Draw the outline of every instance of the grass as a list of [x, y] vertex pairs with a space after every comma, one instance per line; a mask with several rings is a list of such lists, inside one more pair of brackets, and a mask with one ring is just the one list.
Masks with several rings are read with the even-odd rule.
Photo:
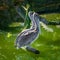
[[[40, 52], [40, 54], [37, 54], [37, 55], [33, 53], [26, 51], [22, 49], [17, 50], [14, 46], [14, 44], [16, 37], [18, 34], [18, 33], [22, 31], [23, 27], [20, 23], [19, 26], [17, 22], [16, 25], [14, 22], [11, 26], [10, 24], [10, 28], [9, 28], [4, 31], [5, 30], [0, 30], [0, 60], [60, 60], [60, 28], [56, 26], [48, 26], [52, 28], [53, 28], [54, 32], [48, 32], [41, 27], [41, 36], [40, 34], [38, 38], [31, 46], [39, 50]], [[60, 20], [60, 14], [59, 13], [55, 14], [56, 13], [52, 14], [48, 14], [42, 15], [41, 16], [46, 18], [48, 20], [56, 20], [56, 21]]]

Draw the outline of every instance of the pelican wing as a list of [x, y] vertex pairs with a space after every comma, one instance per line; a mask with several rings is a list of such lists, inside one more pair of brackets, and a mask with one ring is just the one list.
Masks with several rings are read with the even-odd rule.
[[34, 37], [33, 37], [36, 33], [35, 29], [34, 31], [33, 29], [32, 31], [28, 29], [29, 30], [26, 30], [22, 32], [17, 36], [16, 43], [15, 45], [19, 47], [21, 47], [27, 45], [33, 40], [34, 40]]
[[33, 32], [37, 32], [35, 31], [37, 30], [27, 29], [23, 31], [17, 36], [22, 36], [27, 35]]

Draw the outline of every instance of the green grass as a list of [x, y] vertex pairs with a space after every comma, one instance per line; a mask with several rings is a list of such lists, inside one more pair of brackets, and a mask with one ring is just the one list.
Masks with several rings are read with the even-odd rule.
[[[60, 28], [59, 28], [55, 26], [48, 26], [52, 28], [53, 28], [54, 32], [48, 32], [41, 27], [41, 36], [40, 34], [38, 38], [31, 46], [39, 50], [40, 52], [40, 54], [37, 54], [37, 55], [33, 53], [26, 51], [22, 49], [17, 50], [14, 46], [14, 43], [17, 36], [19, 32], [21, 32], [23, 30], [23, 26], [21, 24], [15, 23], [17, 24], [14, 23], [9, 26], [11, 27], [5, 30], [6, 31], [2, 30], [4, 31], [0, 30], [0, 60], [60, 60]], [[40, 15], [46, 18], [48, 20], [56, 20], [56, 21], [60, 20], [60, 14], [57, 14], [53, 13], [55, 14], [50, 14]]]

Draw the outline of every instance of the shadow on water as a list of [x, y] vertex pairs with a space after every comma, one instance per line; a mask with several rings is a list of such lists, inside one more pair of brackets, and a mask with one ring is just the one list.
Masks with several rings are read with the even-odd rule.
[[7, 32], [11, 32], [15, 33], [20, 32], [23, 28], [23, 26], [18, 26], [16, 27], [0, 27], [0, 30]]
[[38, 14], [45, 14], [56, 13], [60, 13], [60, 7], [59, 9], [51, 10], [47, 10], [47, 9], [43, 11], [37, 11]]

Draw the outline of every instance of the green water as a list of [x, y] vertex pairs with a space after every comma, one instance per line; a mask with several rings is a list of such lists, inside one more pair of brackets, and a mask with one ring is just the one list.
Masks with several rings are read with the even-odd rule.
[[[37, 54], [37, 55], [33, 53], [26, 51], [22, 49], [19, 49], [17, 50], [14, 45], [15, 40], [18, 34], [18, 33], [22, 31], [23, 27], [22, 25], [17, 23], [14, 23], [10, 25], [10, 28], [8, 28], [5, 30], [0, 30], [0, 60], [60, 60], [60, 26], [56, 27], [58, 26], [48, 26], [54, 30], [53, 32], [49, 32], [45, 30], [43, 30], [45, 29], [41, 27], [41, 36], [40, 34], [38, 38], [31, 46], [39, 50], [40, 52], [40, 54]], [[60, 20], [60, 14], [46, 14], [44, 15], [40, 15], [42, 16], [49, 20], [57, 20], [55, 21]]]

